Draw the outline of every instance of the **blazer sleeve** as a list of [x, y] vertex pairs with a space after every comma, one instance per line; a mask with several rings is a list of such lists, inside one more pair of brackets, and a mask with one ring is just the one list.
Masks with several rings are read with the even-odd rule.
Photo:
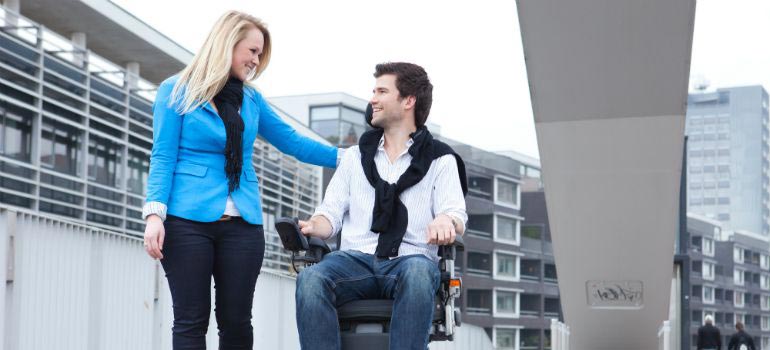
[[259, 93], [255, 93], [254, 98], [260, 112], [259, 121], [258, 134], [264, 138], [282, 152], [293, 156], [303, 162], [331, 168], [335, 168], [337, 164], [338, 151], [336, 147], [330, 146], [303, 135], [297, 131], [279, 117]]
[[158, 88], [153, 109], [153, 145], [150, 158], [150, 166], [147, 185], [147, 195], [146, 202], [158, 202], [167, 204], [171, 188], [174, 171], [176, 166], [182, 122], [182, 116], [177, 113], [174, 107], [170, 105], [171, 93], [174, 83], [170, 80], [166, 80]]

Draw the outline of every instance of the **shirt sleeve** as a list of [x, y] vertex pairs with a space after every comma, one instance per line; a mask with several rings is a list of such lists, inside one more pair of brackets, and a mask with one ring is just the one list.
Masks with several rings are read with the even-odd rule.
[[147, 183], [147, 195], [146, 202], [158, 202], [162, 204], [167, 204], [170, 193], [174, 171], [176, 166], [182, 122], [182, 116], [177, 113], [174, 106], [170, 105], [171, 93], [174, 84], [172, 80], [167, 80], [159, 86], [153, 108], [153, 144], [150, 159], [150, 165]]
[[457, 222], [465, 228], [468, 218], [466, 211], [465, 201], [459, 177], [459, 173], [456, 160], [454, 156], [450, 154], [441, 157], [437, 159], [435, 164], [437, 173], [433, 189], [433, 211], [436, 215], [441, 214], [445, 214], [455, 218]]
[[357, 154], [360, 154], [353, 149], [358, 147], [354, 146], [345, 151], [341, 161], [330, 181], [327, 187], [325, 195], [322, 202], [313, 215], [314, 216], [318, 215], [323, 216], [331, 223], [332, 229], [331, 238], [340, 231], [345, 213], [349, 210], [350, 200], [350, 185], [349, 180], [352, 173], [352, 169], [358, 159]]

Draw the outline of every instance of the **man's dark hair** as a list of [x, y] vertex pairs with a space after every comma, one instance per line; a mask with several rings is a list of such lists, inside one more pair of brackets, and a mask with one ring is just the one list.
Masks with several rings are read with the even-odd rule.
[[401, 98], [412, 96], [416, 97], [415, 110], [415, 123], [418, 128], [424, 125], [428, 117], [432, 103], [432, 91], [433, 87], [429, 79], [427, 74], [423, 68], [415, 64], [402, 62], [389, 62], [376, 65], [374, 77], [378, 78], [383, 75], [388, 74], [392, 74], [396, 76], [396, 86], [399, 92]]
[[744, 329], [744, 326], [742, 322], [738, 321], [737, 323], [736, 321], [735, 328], [740, 331]]

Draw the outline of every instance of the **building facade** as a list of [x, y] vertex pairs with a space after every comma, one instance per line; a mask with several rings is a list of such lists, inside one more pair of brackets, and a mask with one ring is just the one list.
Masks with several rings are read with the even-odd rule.
[[721, 88], [713, 92], [701, 92], [689, 94], [685, 130], [688, 136], [687, 175], [688, 182], [687, 186], [688, 198], [687, 211], [718, 220], [726, 230], [745, 230], [765, 235], [770, 234], [770, 192], [768, 192], [770, 163], [770, 148], [768, 144], [768, 94], [762, 86], [744, 86], [746, 87]]
[[723, 337], [723, 346], [726, 347], [729, 338], [735, 331], [735, 323], [739, 321], [745, 325], [745, 330], [753, 337], [758, 349], [770, 349], [770, 250], [768, 246], [769, 239], [765, 236], [745, 231], [724, 231], [718, 221], [695, 214], [689, 214], [687, 220], [687, 232], [689, 237], [686, 250], [690, 263], [688, 282], [689, 288], [683, 288], [682, 292], [687, 294], [689, 315], [683, 315], [689, 318], [690, 323], [684, 334], [690, 338], [690, 349], [696, 349], [697, 341], [697, 329], [701, 326], [706, 315], [711, 315], [714, 320], [714, 325], [719, 328]]
[[[113, 3], [103, 1], [113, 18], [104, 18], [105, 14], [80, 3], [83, 22], [93, 21], [103, 35], [126, 36], [125, 45], [114, 45], [103, 52], [94, 52], [87, 44], [88, 33], [57, 33], [48, 28], [64, 26], [58, 16], [55, 23], [38, 23], [6, 7], [0, 7], [0, 23], [4, 30], [0, 31], [0, 203], [41, 212], [127, 234], [141, 236], [144, 230], [141, 209], [144, 202], [152, 143], [152, 109], [156, 85], [161, 80], [176, 73], [187, 62], [182, 62], [163, 71], [154, 66], [146, 71], [154, 78], [152, 83], [139, 75], [140, 64], [136, 62], [113, 62], [99, 54], [164, 58], [165, 54], [179, 50], [178, 44], [168, 41], [160, 49], [131, 52], [130, 48], [142, 44], [149, 45], [117, 24], [103, 25], [105, 20], [120, 21], [127, 13]], [[261, 183], [266, 239], [265, 268], [289, 272], [288, 258], [273, 227], [274, 218], [282, 216], [309, 216], [320, 199], [322, 168], [302, 163], [282, 153], [260, 138], [255, 143], [252, 161]], [[318, 140], [324, 140], [302, 124], [279, 111], [284, 120], [301, 132]], [[39, 18], [46, 19], [45, 11], [67, 11], [68, 3], [50, 2], [46, 10], [34, 12]], [[159, 34], [153, 29], [141, 23], [135, 30]]]

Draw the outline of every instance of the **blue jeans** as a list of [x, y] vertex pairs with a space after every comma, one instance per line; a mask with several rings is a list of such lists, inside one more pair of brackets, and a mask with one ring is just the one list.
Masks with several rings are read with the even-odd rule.
[[394, 299], [390, 331], [390, 349], [407, 350], [426, 350], [434, 309], [435, 296], [440, 282], [440, 274], [437, 263], [422, 255], [403, 256], [395, 259], [380, 259], [370, 254], [349, 250], [333, 252], [325, 256], [321, 262], [302, 271], [298, 276], [296, 296], [298, 330], [302, 349], [327, 350], [338, 350], [341, 346], [340, 333], [336, 307], [351, 301], [363, 299]]
[[215, 299], [216, 307], [215, 312], [219, 333], [219, 350], [252, 349], [253, 341], [253, 330], [251, 322], [251, 314], [255, 284], [262, 265], [265, 244], [262, 226], [250, 224], [239, 218], [230, 221], [207, 223], [189, 220], [169, 215], [164, 224], [166, 234], [163, 253], [164, 257], [161, 262], [166, 274], [173, 302], [174, 322], [172, 330], [173, 350], [202, 350], [206, 348], [205, 339], [209, 322], [211, 303], [211, 278], [214, 277], [216, 292]]

